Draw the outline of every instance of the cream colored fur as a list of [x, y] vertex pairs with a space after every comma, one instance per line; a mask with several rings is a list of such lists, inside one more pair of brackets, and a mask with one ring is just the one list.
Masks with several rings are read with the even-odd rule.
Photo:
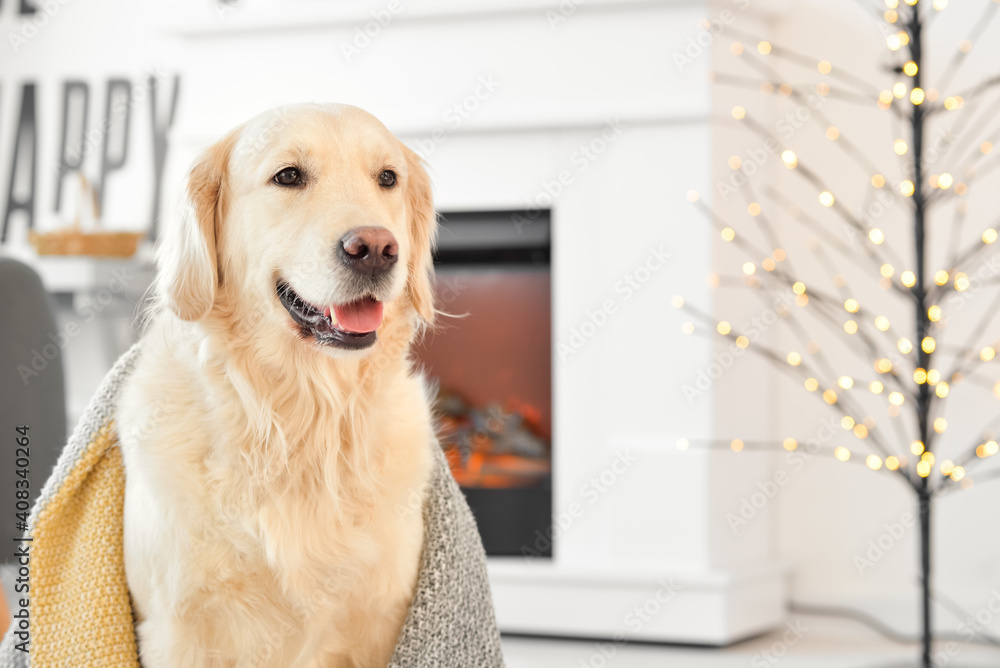
[[[428, 178], [417, 158], [371, 116], [353, 107], [307, 105], [270, 111], [234, 131], [206, 152], [190, 174], [186, 201], [159, 251], [158, 306], [144, 335], [142, 354], [119, 407], [118, 421], [126, 469], [125, 556], [127, 577], [137, 615], [141, 661], [146, 668], [211, 666], [350, 667], [386, 666], [415, 589], [423, 535], [421, 508], [435, 440], [424, 383], [407, 356], [414, 333], [434, 318], [430, 252], [435, 225]], [[383, 225], [399, 240], [399, 257], [375, 346], [365, 351], [347, 353], [302, 339], [275, 294], [275, 278], [283, 276], [304, 299], [318, 305], [345, 299], [335, 274], [335, 244], [348, 229], [367, 225]], [[304, 190], [276, 187], [269, 178], [288, 165], [298, 165], [312, 175]], [[386, 192], [374, 180], [389, 166], [399, 175], [398, 187]]]

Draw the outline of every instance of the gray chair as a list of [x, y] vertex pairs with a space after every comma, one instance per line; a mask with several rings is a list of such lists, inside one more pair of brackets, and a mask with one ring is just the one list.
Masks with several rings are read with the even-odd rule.
[[[63, 365], [66, 337], [57, 325], [51, 300], [36, 272], [26, 264], [9, 258], [0, 258], [0, 426], [0, 539], [6, 545], [14, 545], [11, 540], [22, 535], [16, 516], [16, 481], [21, 479], [16, 465], [18, 426], [27, 426], [29, 443], [29, 510], [52, 470], [67, 439], [65, 386]], [[0, 558], [7, 564], [12, 558], [13, 550], [4, 549]]]

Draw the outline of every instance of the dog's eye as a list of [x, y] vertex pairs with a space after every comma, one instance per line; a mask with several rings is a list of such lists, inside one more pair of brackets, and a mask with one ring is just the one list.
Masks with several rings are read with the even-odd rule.
[[279, 185], [286, 186], [296, 186], [302, 184], [302, 176], [300, 171], [294, 167], [287, 167], [278, 172], [273, 178], [273, 181]]
[[397, 177], [394, 171], [389, 170], [385, 170], [379, 174], [378, 181], [379, 185], [386, 188], [391, 188], [397, 183]]

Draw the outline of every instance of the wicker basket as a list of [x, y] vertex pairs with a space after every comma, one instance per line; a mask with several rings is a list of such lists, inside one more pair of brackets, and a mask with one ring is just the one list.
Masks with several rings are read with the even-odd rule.
[[146, 234], [141, 232], [118, 232], [102, 231], [84, 232], [81, 228], [81, 219], [86, 205], [90, 204], [90, 215], [96, 227], [100, 225], [100, 213], [95, 190], [80, 172], [79, 177], [80, 195], [76, 219], [72, 226], [61, 230], [41, 233], [29, 231], [29, 241], [40, 255], [86, 256], [127, 258], [135, 254], [139, 243]]
[[145, 233], [123, 232], [84, 232], [75, 226], [66, 229], [45, 233], [29, 232], [29, 240], [39, 255], [78, 255], [125, 258], [134, 255]]

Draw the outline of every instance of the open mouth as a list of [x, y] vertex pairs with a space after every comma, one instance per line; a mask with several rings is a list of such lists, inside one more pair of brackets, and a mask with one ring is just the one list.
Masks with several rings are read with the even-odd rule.
[[377, 340], [376, 330], [381, 325], [383, 314], [383, 304], [372, 297], [365, 297], [349, 303], [323, 308], [312, 305], [300, 297], [286, 282], [279, 280], [276, 286], [276, 291], [280, 301], [296, 324], [303, 338], [311, 338], [321, 344], [349, 350], [361, 350], [371, 347]]

